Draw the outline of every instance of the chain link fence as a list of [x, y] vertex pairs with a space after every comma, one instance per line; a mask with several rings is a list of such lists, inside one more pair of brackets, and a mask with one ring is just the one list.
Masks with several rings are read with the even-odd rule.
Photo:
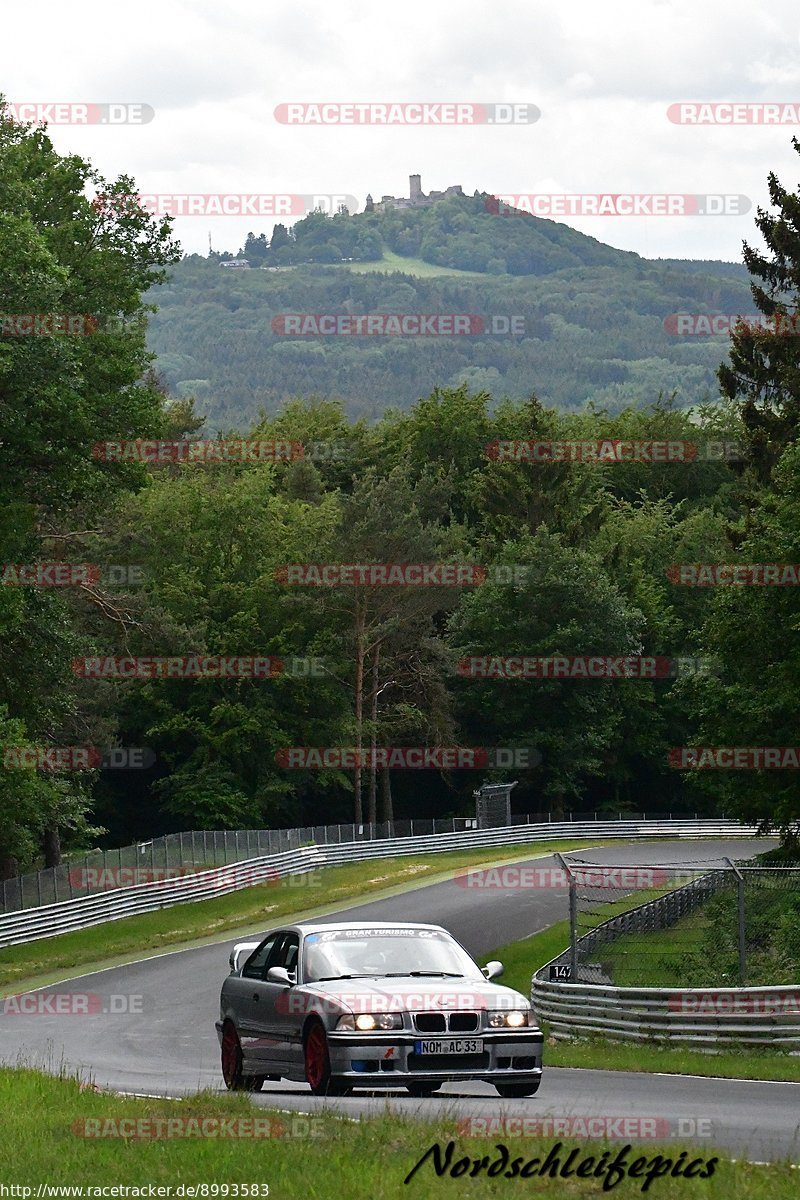
[[568, 876], [570, 911], [570, 946], [553, 967], [552, 979], [631, 988], [681, 988], [766, 986], [796, 984], [800, 978], [800, 865], [768, 867], [752, 862], [710, 861], [706, 864], [676, 864], [652, 866], [607, 867], [578, 862], [573, 854], [563, 864]]
[[[54, 903], [121, 887], [177, 877], [195, 871], [237, 863], [256, 857], [297, 849], [307, 845], [332, 845], [348, 842], [422, 836], [440, 833], [451, 833], [478, 828], [479, 820], [473, 817], [449, 817], [440, 819], [416, 819], [377, 824], [345, 824], [286, 829], [207, 831], [179, 832], [117, 849], [94, 851], [70, 858], [58, 867], [20, 875], [0, 882], [0, 911], [7, 913]], [[601, 819], [638, 819], [639, 814], [568, 814], [563, 817], [549, 813], [514, 814], [507, 823], [517, 825], [563, 820], [576, 822]], [[641, 814], [641, 819], [667, 819], [654, 814]]]

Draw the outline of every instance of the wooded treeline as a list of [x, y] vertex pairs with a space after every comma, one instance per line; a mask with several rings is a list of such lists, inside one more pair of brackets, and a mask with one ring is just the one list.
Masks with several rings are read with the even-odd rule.
[[[716, 811], [758, 817], [785, 829], [800, 813], [797, 771], [677, 771], [668, 758], [673, 747], [794, 745], [800, 594], [797, 587], [688, 587], [674, 582], [676, 563], [800, 563], [800, 355], [797, 338], [740, 329], [720, 376], [721, 398], [688, 412], [664, 397], [644, 410], [559, 412], [535, 399], [501, 400], [468, 386], [437, 388], [407, 411], [392, 408], [375, 422], [353, 421], [335, 401], [295, 400], [253, 424], [249, 438], [301, 443], [309, 453], [292, 461], [146, 464], [112, 461], [92, 450], [99, 443], [209, 436], [188, 399], [170, 400], [149, 367], [143, 300], [178, 254], [167, 222], [93, 203], [85, 192], [130, 196], [133, 180], [103, 181], [85, 162], [57, 157], [44, 133], [23, 128], [0, 114], [0, 312], [90, 313], [123, 318], [89, 336], [21, 336], [0, 338], [0, 563], [97, 563], [101, 578], [73, 588], [0, 586], [0, 744], [5, 748], [79, 745], [148, 747], [156, 756], [150, 770], [63, 773], [7, 767], [0, 772], [0, 853], [6, 872], [56, 860], [63, 846], [93, 843], [104, 826], [111, 844], [172, 829], [318, 824], [376, 815], [427, 816], [471, 811], [473, 789], [492, 771], [288, 770], [275, 757], [286, 746], [536, 747], [538, 764], [515, 772], [520, 811]], [[464, 656], [649, 656], [702, 659], [714, 669], [661, 680], [478, 679], [459, 672]], [[322, 661], [322, 674], [283, 673], [272, 679], [86, 679], [75, 674], [74, 658], [96, 656], [261, 656]], [[486, 448], [498, 439], [709, 443], [735, 438], [742, 457], [663, 463], [498, 461]], [[795, 312], [800, 258], [800, 199], [770, 179], [772, 213], [758, 218], [769, 251], [745, 253], [761, 312]], [[281, 567], [312, 563], [481, 563], [488, 579], [469, 587], [289, 586]], [[119, 566], [135, 567], [134, 582], [115, 586]]]

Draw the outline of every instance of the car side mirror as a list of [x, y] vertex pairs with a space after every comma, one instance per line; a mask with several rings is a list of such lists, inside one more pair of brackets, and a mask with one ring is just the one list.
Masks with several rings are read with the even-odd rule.
[[504, 973], [504, 966], [502, 962], [498, 960], [491, 960], [483, 969], [483, 973], [489, 981], [500, 976]]
[[285, 986], [292, 986], [292, 981], [288, 971], [282, 967], [270, 967], [267, 973], [266, 981], [270, 983], [281, 984]]

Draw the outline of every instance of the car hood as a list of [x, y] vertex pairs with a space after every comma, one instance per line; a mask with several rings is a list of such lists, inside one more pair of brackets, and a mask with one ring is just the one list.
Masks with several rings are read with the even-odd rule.
[[301, 985], [302, 992], [330, 1001], [337, 1001], [345, 1008], [362, 1009], [365, 1001], [369, 1001], [369, 1011], [378, 1012], [384, 999], [389, 1012], [422, 1008], [431, 1011], [529, 1007], [530, 1003], [523, 995], [510, 988], [481, 979], [423, 978], [405, 976], [390, 979], [374, 978], [323, 981]]

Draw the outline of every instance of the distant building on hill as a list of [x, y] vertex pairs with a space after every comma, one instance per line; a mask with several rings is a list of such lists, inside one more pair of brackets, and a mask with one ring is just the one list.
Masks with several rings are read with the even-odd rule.
[[227, 260], [220, 262], [219, 266], [229, 268], [248, 269], [250, 268], [250, 264], [249, 260], [242, 258], [237, 258], [235, 259]]
[[414, 209], [428, 207], [440, 200], [453, 196], [464, 196], [462, 185], [451, 185], [443, 191], [432, 191], [426, 196], [422, 191], [420, 174], [409, 175], [409, 186], [410, 194], [408, 198], [400, 198], [389, 195], [384, 195], [379, 202], [375, 202], [370, 194], [366, 198], [365, 212], [381, 212], [391, 210]]

